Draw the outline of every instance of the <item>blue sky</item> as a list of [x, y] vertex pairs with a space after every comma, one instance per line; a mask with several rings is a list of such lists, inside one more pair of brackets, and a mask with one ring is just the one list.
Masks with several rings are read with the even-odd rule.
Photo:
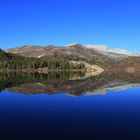
[[105, 44], [112, 48], [119, 48], [126, 49], [130, 51], [140, 51], [140, 7], [140, 0], [1, 0], [0, 3], [0, 47], [4, 49], [9, 48], [25, 45], [47, 45], [51, 44], [56, 45], [63, 45], [75, 42], [87, 44]]

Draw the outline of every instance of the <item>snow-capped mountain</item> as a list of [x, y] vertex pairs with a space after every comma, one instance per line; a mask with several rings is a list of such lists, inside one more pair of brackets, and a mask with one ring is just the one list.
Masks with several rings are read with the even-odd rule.
[[[118, 58], [122, 57], [123, 58], [130, 56], [140, 56], [140, 53], [132, 52], [128, 51], [124, 49], [116, 48], [108, 48], [108, 46], [103, 44], [98, 45], [88, 44], [82, 44], [84, 45], [80, 45], [87, 48], [96, 50], [97, 51], [106, 55], [108, 55], [112, 57]], [[77, 43], [72, 43], [65, 46], [71, 46], [79, 44]]]
[[34, 57], [38, 58], [46, 56], [53, 56], [57, 54], [58, 55], [62, 57], [66, 56], [67, 57], [74, 57], [90, 59], [95, 58], [100, 61], [104, 61], [105, 60], [107, 61], [111, 59], [115, 59], [126, 58], [130, 56], [140, 56], [140, 53], [135, 53], [127, 51], [127, 50], [115, 48], [113, 49], [108, 48], [106, 45], [96, 45], [84, 44], [73, 43], [63, 46], [51, 46], [53, 45], [46, 46], [42, 47], [44, 46], [23, 46], [11, 49], [8, 50], [8, 52], [20, 55], [27, 57]]
[[107, 53], [112, 55], [115, 54], [113, 55], [117, 54], [127, 56], [140, 56], [140, 53], [132, 52], [128, 51], [124, 49], [116, 48], [108, 48], [107, 45], [94, 45], [86, 44], [83, 46], [86, 46], [88, 48], [92, 48], [97, 50], [101, 52]]

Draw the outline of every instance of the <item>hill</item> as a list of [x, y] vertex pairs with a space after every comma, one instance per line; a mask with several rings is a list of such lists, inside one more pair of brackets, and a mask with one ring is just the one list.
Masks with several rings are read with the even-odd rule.
[[0, 70], [4, 70], [9, 71], [14, 70], [31, 71], [35, 71], [41, 73], [46, 73], [49, 71], [85, 71], [89, 72], [90, 71], [94, 72], [94, 74], [103, 72], [103, 69], [98, 66], [89, 64], [84, 61], [72, 61], [69, 59], [68, 58], [55, 56], [55, 57], [50, 56], [38, 58], [30, 57], [25, 57], [18, 54], [7, 53], [1, 50], [0, 51]]
[[95, 62], [93, 61], [101, 62], [101, 63], [110, 61], [116, 59], [113, 56], [105, 54], [97, 50], [92, 48], [88, 48], [80, 44], [74, 44], [72, 45], [67, 47], [49, 46], [44, 47], [40, 46], [24, 46], [11, 49], [7, 50], [11, 53], [20, 55], [26, 57], [32, 57], [36, 58], [47, 57], [53, 57], [68, 58], [73, 60], [80, 59], [87, 61], [90, 61]]

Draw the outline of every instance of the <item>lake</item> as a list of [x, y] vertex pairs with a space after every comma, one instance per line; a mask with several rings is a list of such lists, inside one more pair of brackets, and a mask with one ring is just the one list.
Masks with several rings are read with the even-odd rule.
[[70, 73], [66, 72], [44, 74], [32, 73], [10, 72], [12, 73], [0, 73], [0, 136], [4, 139], [22, 139], [55, 140], [82, 140], [80, 139], [89, 140], [140, 140], [140, 79], [139, 75], [128, 73], [104, 73], [94, 77], [84, 78], [84, 73], [80, 72], [74, 72]]

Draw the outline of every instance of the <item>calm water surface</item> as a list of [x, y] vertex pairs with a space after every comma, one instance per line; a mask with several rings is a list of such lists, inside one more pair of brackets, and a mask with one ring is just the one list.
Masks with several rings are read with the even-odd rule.
[[[85, 140], [140, 140], [140, 89], [137, 82], [136, 86], [130, 84], [130, 80], [128, 84], [128, 82], [116, 78], [113, 85], [108, 83], [113, 80], [107, 81], [100, 77], [96, 78], [96, 85], [97, 86], [93, 87], [94, 83], [94, 78], [82, 81], [72, 80], [67, 83], [67, 79], [58, 81], [55, 79], [48, 82], [47, 77], [41, 79], [44, 82], [40, 84], [40, 77], [36, 79], [30, 77], [30, 80], [23, 80], [30, 76], [21, 75], [17, 75], [13, 77], [12, 81], [8, 74], [8, 79], [5, 79], [5, 74], [1, 81], [0, 106], [0, 136], [4, 139], [8, 138], [9, 139], [13, 138], [16, 139], [22, 139], [55, 140], [65, 140], [69, 139], [78, 140], [84, 139]], [[125, 90], [121, 90], [120, 87], [130, 87]], [[14, 83], [14, 78], [16, 82], [18, 76], [18, 83]], [[116, 86], [120, 88], [116, 92]], [[121, 82], [121, 84], [118, 84], [118, 81]], [[82, 89], [83, 85], [86, 86]], [[80, 88], [81, 90], [77, 90]]]

